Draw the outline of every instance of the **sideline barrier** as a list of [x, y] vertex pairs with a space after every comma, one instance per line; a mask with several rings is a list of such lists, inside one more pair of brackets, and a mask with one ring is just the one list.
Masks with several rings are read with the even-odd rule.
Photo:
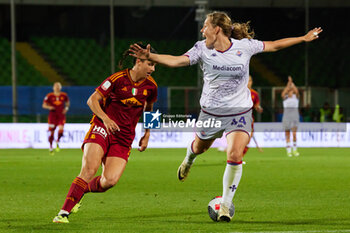
[[[298, 147], [350, 147], [350, 123], [300, 123], [297, 134], [298, 142]], [[48, 127], [47, 123], [0, 123], [0, 148], [48, 148]], [[151, 130], [151, 134], [148, 147], [151, 148], [186, 148], [189, 142], [194, 139], [194, 132], [169, 131], [164, 129]], [[254, 135], [260, 147], [285, 147], [285, 138], [281, 123], [255, 123], [254, 127], [255, 129]], [[69, 123], [65, 125], [64, 137], [61, 137], [60, 148], [80, 148], [86, 133], [90, 129], [90, 124], [73, 124]], [[137, 149], [139, 140], [143, 134], [142, 129], [142, 123], [138, 123], [136, 130], [136, 135], [132, 147]], [[217, 147], [224, 143], [226, 139], [222, 138], [214, 142], [213, 147]], [[249, 147], [255, 147], [254, 140], [251, 140]]]

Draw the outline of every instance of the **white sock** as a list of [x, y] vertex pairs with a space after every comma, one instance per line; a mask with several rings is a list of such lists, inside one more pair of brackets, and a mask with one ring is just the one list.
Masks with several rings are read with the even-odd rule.
[[192, 145], [194, 141], [193, 141], [188, 145], [185, 159], [187, 163], [192, 164], [197, 156], [192, 150]]
[[296, 151], [297, 149], [297, 142], [295, 140], [293, 143], [293, 151]]
[[223, 178], [223, 188], [222, 203], [224, 203], [229, 208], [231, 204], [235, 193], [240, 181], [242, 174], [242, 166], [241, 162], [240, 164], [228, 162], [226, 166], [226, 167]]
[[65, 210], [60, 210], [58, 214], [59, 215], [64, 215], [62, 214], [69, 215], [69, 212]]
[[291, 145], [291, 144], [292, 143], [288, 142], [287, 141], [286, 146], [287, 153], [291, 153], [291, 148], [292, 150]]

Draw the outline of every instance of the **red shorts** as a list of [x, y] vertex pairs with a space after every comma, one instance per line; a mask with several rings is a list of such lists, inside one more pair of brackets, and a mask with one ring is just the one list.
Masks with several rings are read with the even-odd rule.
[[66, 117], [65, 114], [52, 114], [50, 113], [48, 117], [48, 119], [49, 129], [56, 128], [56, 126], [60, 125], [64, 125], [66, 121]]
[[108, 135], [106, 130], [103, 124], [100, 124], [92, 123], [90, 128], [86, 135], [81, 148], [84, 149], [85, 142], [86, 143], [94, 143], [98, 144], [103, 148], [105, 157], [119, 157], [125, 159], [127, 162], [129, 157], [131, 149], [131, 144], [129, 147], [123, 146], [117, 143], [110, 143], [110, 136]]

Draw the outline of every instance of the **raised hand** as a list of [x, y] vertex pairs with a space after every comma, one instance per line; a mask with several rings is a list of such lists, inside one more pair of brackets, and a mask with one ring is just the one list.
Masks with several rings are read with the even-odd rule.
[[304, 37], [305, 41], [308, 42], [312, 41], [319, 38], [319, 34], [323, 31], [321, 28], [322, 27], [319, 27], [315, 28], [309, 31]]
[[137, 58], [142, 59], [148, 60], [150, 55], [150, 44], [147, 45], [146, 49], [141, 48], [138, 44], [131, 44], [129, 50], [129, 55]]

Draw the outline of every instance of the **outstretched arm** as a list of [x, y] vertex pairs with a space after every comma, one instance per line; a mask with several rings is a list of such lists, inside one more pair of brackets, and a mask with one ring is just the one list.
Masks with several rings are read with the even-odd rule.
[[130, 45], [129, 51], [129, 55], [140, 59], [146, 59], [154, 62], [160, 64], [171, 67], [179, 67], [186, 66], [190, 65], [190, 61], [188, 57], [183, 55], [179, 56], [175, 56], [163, 54], [159, 54], [151, 53], [150, 50], [150, 45], [148, 44], [146, 48], [146, 49], [141, 48], [138, 44], [132, 44], [134, 45]]
[[272, 41], [264, 41], [265, 46], [264, 51], [265, 52], [273, 52], [304, 42], [310, 42], [318, 38], [320, 36], [318, 36], [323, 30], [319, 27], [309, 31], [306, 35], [298, 37], [285, 38], [283, 39]]

